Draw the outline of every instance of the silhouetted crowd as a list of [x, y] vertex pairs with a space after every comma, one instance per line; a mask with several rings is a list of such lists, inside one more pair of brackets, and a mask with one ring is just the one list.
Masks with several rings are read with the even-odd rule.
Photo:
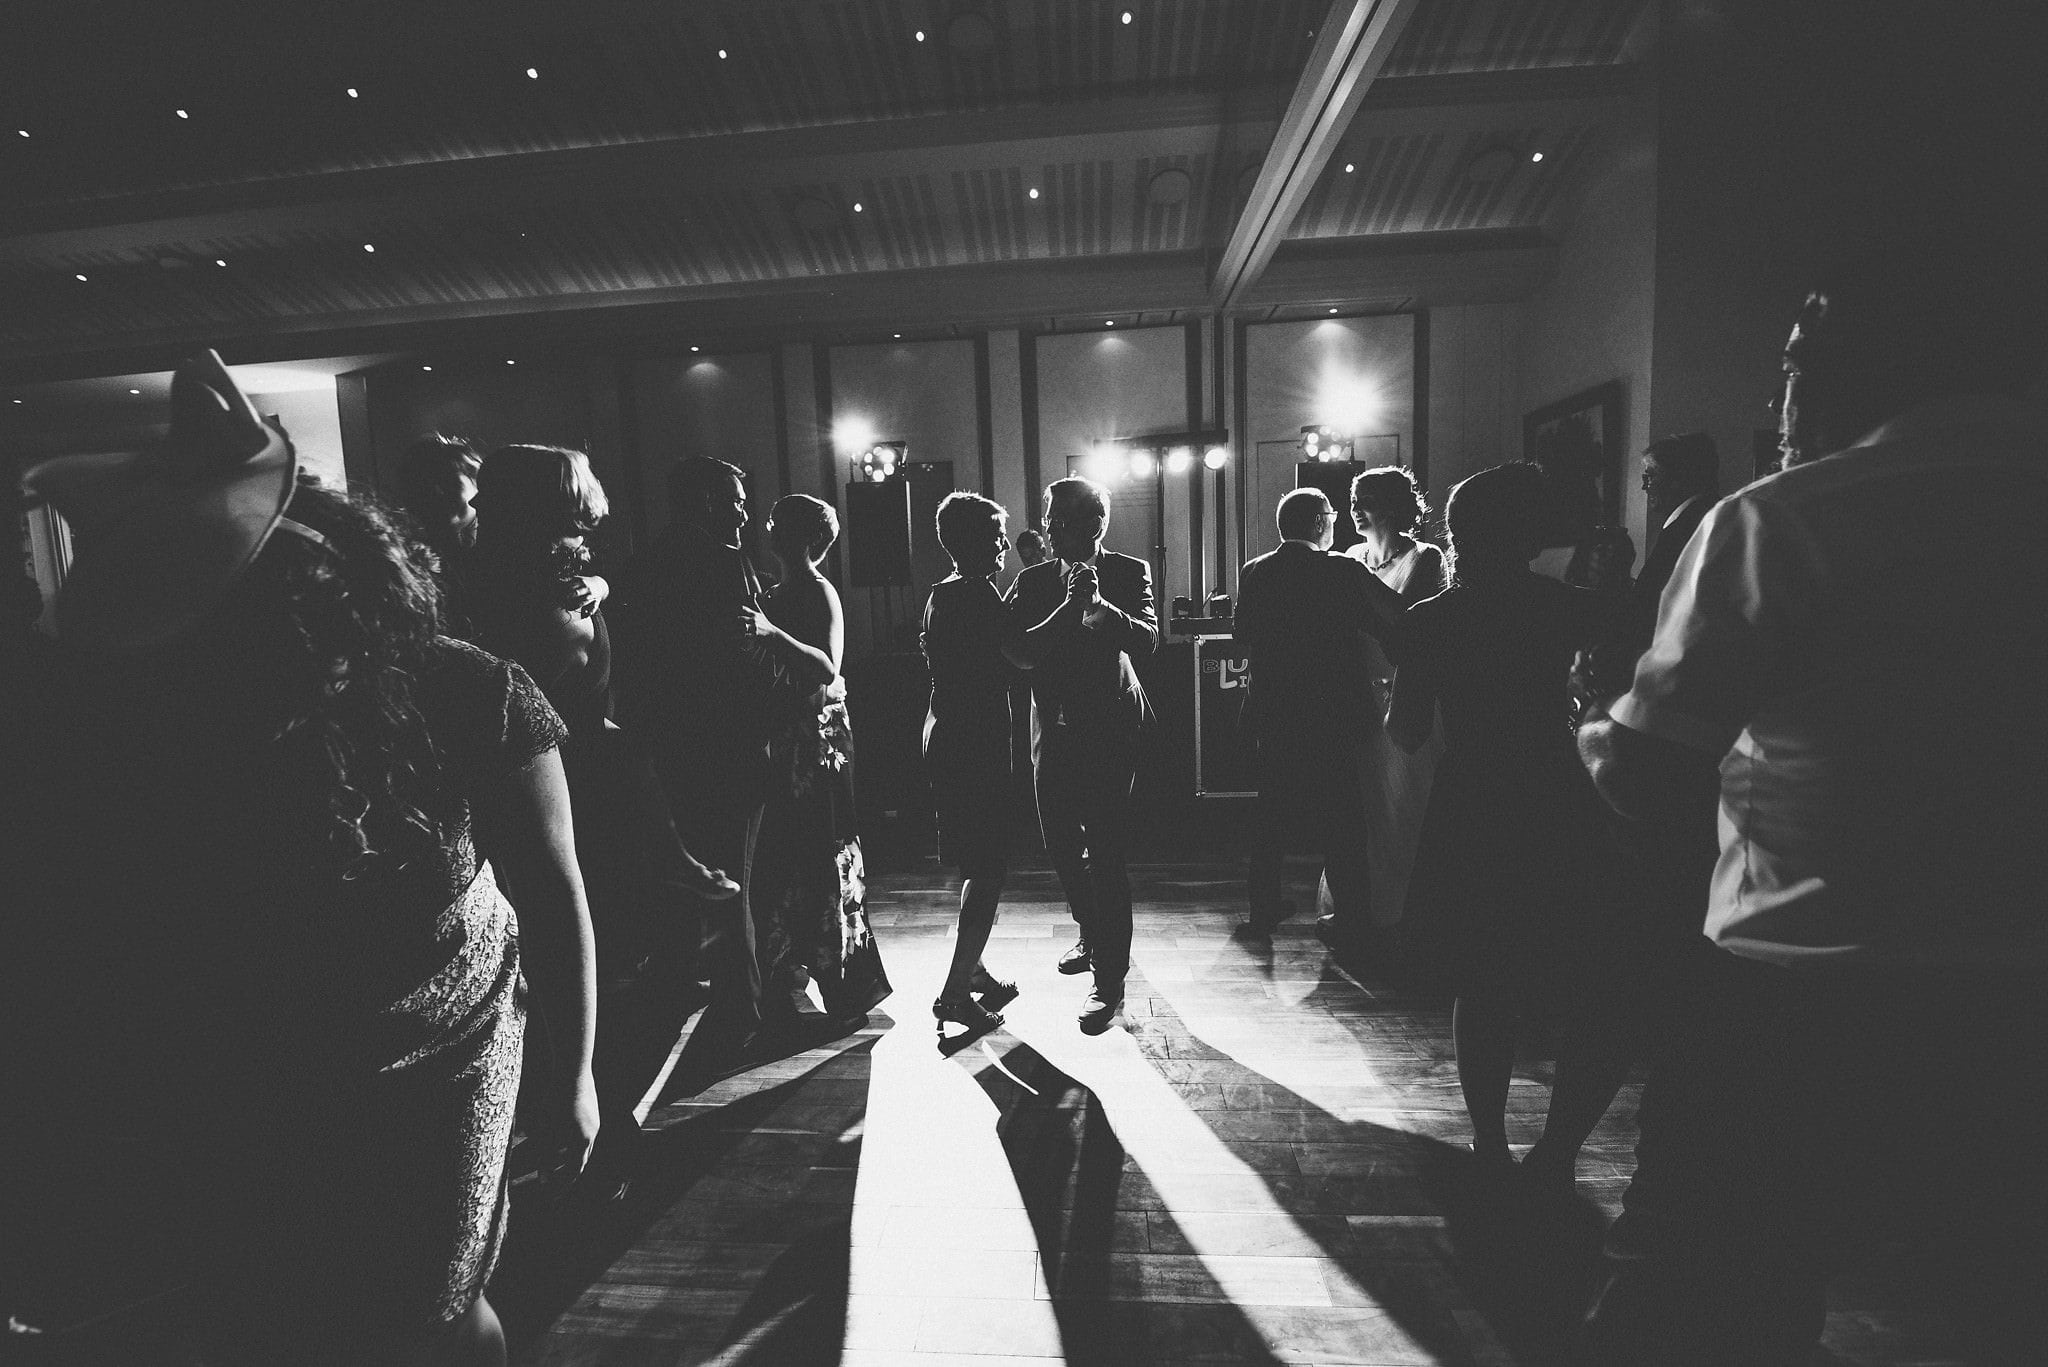
[[[892, 991], [865, 909], [840, 597], [821, 567], [840, 530], [831, 506], [799, 494], [775, 502], [765, 527], [781, 577], [766, 585], [742, 543], [750, 513], [743, 471], [701, 456], [671, 468], [666, 530], [626, 566], [592, 562], [608, 498], [582, 452], [423, 438], [396, 471], [402, 515], [299, 477], [294, 453], [209, 352], [178, 371], [168, 440], [132, 458], [65, 458], [28, 472], [26, 496], [63, 512], [79, 548], [56, 611], [58, 645], [12, 635], [4, 672], [5, 880], [14, 907], [7, 957], [12, 1164], [8, 1223], [44, 1277], [65, 1277], [66, 1219], [114, 1171], [171, 1192], [209, 1362], [503, 1361], [502, 1333], [484, 1295], [505, 1231], [508, 1162], [605, 1199], [634, 1177], [641, 1120], [661, 1087], [700, 1088], [788, 1043], [842, 1034]], [[1535, 573], [1554, 499], [1536, 465], [1486, 468], [1449, 490], [1438, 548], [1421, 489], [1406, 469], [1368, 470], [1351, 489], [1358, 544], [1332, 555], [1336, 509], [1314, 488], [1279, 501], [1280, 548], [1243, 566], [1235, 630], [1250, 663], [1260, 791], [1249, 833], [1249, 934], [1284, 922], [1283, 856], [1323, 859], [1321, 935], [1356, 973], [1401, 966], [1447, 988], [1475, 1168], [1500, 1187], [1569, 1194], [1580, 1149], [1634, 1067], [1647, 1069], [1637, 1167], [1581, 1347], [1590, 1364], [1806, 1362], [1844, 1252], [1904, 1228], [1920, 1234], [1973, 1361], [2021, 1362], [2040, 1352], [2048, 930], [2048, 497], [2038, 300], [1955, 252], [1880, 258], [1816, 283], [1784, 348], [1782, 470], [1721, 498], [1716, 449], [1701, 433], [1655, 441], [1643, 455], [1651, 522], [1644, 568], [1618, 527], [1586, 534], [1563, 581]], [[1044, 489], [1043, 530], [1005, 593], [1006, 510], [957, 492], [936, 513], [953, 573], [930, 592], [921, 637], [933, 684], [922, 743], [945, 859], [962, 877], [958, 937], [932, 1012], [945, 1048], [997, 1027], [1018, 989], [982, 962], [1008, 874], [1015, 687], [1023, 672], [1040, 831], [1079, 933], [1057, 967], [1089, 978], [1079, 1028], [1110, 1029], [1132, 964], [1132, 793], [1151, 707], [1136, 668], [1159, 640], [1149, 565], [1105, 549], [1110, 492], [1074, 477]], [[1504, 1124], [1516, 1041], [1534, 1024], [1555, 1031], [1558, 1062], [1543, 1137], [1517, 1161]], [[110, 1098], [161, 1118], [146, 1157], [95, 1134]]]

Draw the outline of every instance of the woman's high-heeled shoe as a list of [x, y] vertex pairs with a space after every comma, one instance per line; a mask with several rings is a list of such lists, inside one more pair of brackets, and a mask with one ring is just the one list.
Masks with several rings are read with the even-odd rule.
[[965, 996], [958, 999], [937, 998], [932, 1007], [939, 1039], [945, 1043], [945, 1028], [948, 1021], [965, 1027], [968, 1039], [986, 1033], [1003, 1026], [1004, 1018], [1000, 1013], [988, 1010], [970, 996]]
[[971, 975], [968, 983], [969, 991], [980, 998], [980, 1004], [986, 1009], [993, 1011], [1005, 1006], [1020, 994], [1016, 982], [998, 979], [984, 967], [978, 965]]

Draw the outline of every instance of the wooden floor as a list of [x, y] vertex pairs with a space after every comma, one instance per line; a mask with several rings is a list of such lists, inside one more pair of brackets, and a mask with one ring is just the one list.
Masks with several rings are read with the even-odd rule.
[[[653, 1108], [651, 1169], [618, 1204], [597, 1208], [522, 1199], [494, 1297], [521, 1363], [845, 1365], [849, 1367], [1028, 1367], [1154, 1363], [1500, 1364], [1557, 1362], [1630, 1168], [1636, 1086], [1628, 1087], [1586, 1150], [1573, 1209], [1502, 1202], [1460, 1160], [1467, 1138], [1443, 1002], [1355, 982], [1332, 964], [1304, 914], [1266, 943], [1234, 936], [1243, 889], [1231, 867], [1156, 866], [1139, 870], [1135, 963], [1120, 1027], [1090, 1040], [1073, 1023], [1086, 983], [1053, 970], [1074, 932], [1049, 874], [1015, 874], [987, 962], [1022, 985], [1005, 1029], [950, 1056], [938, 1050], [928, 1010], [949, 954], [958, 887], [935, 874], [879, 880], [868, 902], [897, 992], [859, 1033]], [[1827, 1361], [1879, 1364], [1950, 1361], [1900, 1306], [1903, 1282], [1879, 1262], [1830, 1315]], [[1517, 1068], [1509, 1136], [1525, 1146], [1541, 1128], [1549, 1064], [1535, 1056]]]

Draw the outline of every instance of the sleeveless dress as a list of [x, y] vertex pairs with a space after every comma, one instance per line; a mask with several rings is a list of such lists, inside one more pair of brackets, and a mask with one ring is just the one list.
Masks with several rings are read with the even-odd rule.
[[522, 670], [459, 642], [438, 640], [414, 690], [435, 758], [437, 840], [401, 865], [348, 877], [316, 867], [289, 838], [296, 796], [261, 746], [232, 747], [159, 718], [133, 722], [89, 706], [71, 715], [65, 790], [53, 796], [65, 914], [80, 969], [66, 1004], [79, 1013], [92, 1087], [117, 1087], [121, 1106], [147, 1112], [161, 1172], [177, 1185], [171, 1242], [229, 1361], [259, 1361], [298, 1331], [316, 1341], [345, 1327], [415, 1333], [464, 1314], [490, 1278], [505, 1230], [504, 1168], [520, 1075], [524, 1011], [516, 919], [472, 837], [471, 801], [562, 741], [564, 727]]
[[[771, 743], [771, 791], [763, 820], [755, 864], [757, 937], [764, 982], [774, 983], [779, 995], [801, 990], [805, 980], [815, 983], [827, 1016], [844, 1019], [863, 1015], [892, 993], [865, 907], [865, 874], [854, 803], [852, 732], [843, 679], [836, 678], [797, 703]], [[767, 598], [762, 609], [783, 631], [815, 645], [825, 637], [825, 625], [778, 593]]]

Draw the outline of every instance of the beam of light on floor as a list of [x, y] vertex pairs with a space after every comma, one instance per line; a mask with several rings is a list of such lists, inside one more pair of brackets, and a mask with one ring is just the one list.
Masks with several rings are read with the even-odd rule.
[[[1337, 1261], [1322, 1255], [1318, 1243], [1277, 1200], [1266, 1180], [1235, 1154], [1169, 1084], [1126, 1029], [1118, 1028], [1094, 1040], [1078, 1035], [1066, 1013], [1035, 1004], [1011, 1015], [1011, 1029], [1054, 1065], [1094, 1092], [1119, 1140], [1174, 1219], [1208, 1275], [1253, 1330], [1284, 1359], [1283, 1346], [1299, 1337], [1301, 1307], [1319, 1308], [1373, 1339], [1388, 1361], [1423, 1365], [1440, 1361], [1433, 1352], [1409, 1335]], [[1246, 1216], [1297, 1237], [1276, 1239], [1273, 1254], [1250, 1255], [1218, 1253], [1207, 1229], [1242, 1228]]]
[[1055, 1364], [1064, 1362], [1052, 1303], [1037, 1297], [1037, 1239], [997, 1132], [992, 1104], [967, 1067], [938, 1053], [929, 1016], [922, 1009], [943, 971], [944, 942], [920, 944], [899, 938], [891, 947], [890, 971], [900, 990], [890, 1004], [903, 1018], [874, 1047], [864, 1139], [854, 1193], [845, 1362], [857, 1365], [908, 1353], [1016, 1355]]

